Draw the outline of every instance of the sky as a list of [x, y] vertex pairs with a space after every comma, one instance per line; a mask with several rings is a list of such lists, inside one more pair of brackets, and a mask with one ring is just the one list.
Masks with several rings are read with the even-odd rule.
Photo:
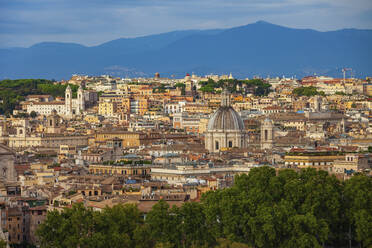
[[347, 28], [372, 29], [372, 0], [0, 0], [0, 47], [27, 47], [40, 42], [50, 41], [79, 43], [88, 46], [98, 45], [107, 41], [124, 37], [135, 37], [177, 30], [227, 28], [249, 24], [261, 20], [284, 26], [296, 28], [308, 28], [325, 31]]

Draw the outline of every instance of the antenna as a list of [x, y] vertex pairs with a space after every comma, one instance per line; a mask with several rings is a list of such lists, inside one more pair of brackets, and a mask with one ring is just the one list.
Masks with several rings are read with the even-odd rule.
[[352, 78], [352, 68], [344, 68], [342, 69], [343, 75], [343, 82], [345, 85], [346, 79], [346, 72], [349, 71], [350, 71], [350, 78]]

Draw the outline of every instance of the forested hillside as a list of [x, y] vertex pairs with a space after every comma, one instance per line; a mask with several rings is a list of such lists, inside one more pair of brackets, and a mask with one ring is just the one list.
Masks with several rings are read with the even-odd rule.
[[[25, 79], [11, 80], [8, 79], [0, 81], [0, 114], [10, 115], [19, 103], [21, 101], [25, 100], [25, 96], [35, 94], [46, 94], [54, 96], [54, 97], [59, 96], [63, 97], [64, 96], [67, 85], [57, 84], [53, 84], [53, 81], [44, 79]], [[76, 93], [78, 86], [74, 85], [70, 85], [72, 91]]]

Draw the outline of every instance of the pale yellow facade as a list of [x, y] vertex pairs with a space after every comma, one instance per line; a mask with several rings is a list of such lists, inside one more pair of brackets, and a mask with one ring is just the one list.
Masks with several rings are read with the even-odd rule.
[[107, 116], [111, 117], [115, 115], [117, 112], [117, 102], [113, 102], [103, 101], [99, 103], [99, 115]]

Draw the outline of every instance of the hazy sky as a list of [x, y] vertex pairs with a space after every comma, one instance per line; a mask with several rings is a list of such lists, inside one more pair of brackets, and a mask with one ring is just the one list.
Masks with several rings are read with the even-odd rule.
[[357, 28], [372, 29], [372, 0], [0, 0], [0, 47], [30, 46], [36, 43], [46, 41], [75, 42], [90, 46], [121, 37], [132, 37], [177, 30], [194, 29], [224, 28], [242, 25], [262, 20], [281, 25], [300, 28], [310, 28], [324, 31], [345, 28]]

